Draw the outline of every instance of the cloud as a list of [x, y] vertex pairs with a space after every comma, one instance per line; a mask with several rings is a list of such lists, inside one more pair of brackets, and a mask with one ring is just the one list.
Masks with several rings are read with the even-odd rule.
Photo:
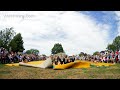
[[[109, 25], [104, 23], [100, 24], [96, 23], [96, 21], [91, 18], [91, 16], [83, 14], [79, 12], [73, 11], [38, 11], [40, 12], [34, 11], [28, 11], [20, 12], [16, 11], [12, 12], [6, 12], [0, 12], [0, 20], [1, 26], [0, 24], [0, 29], [8, 27], [14, 27], [14, 29], [17, 33], [19, 32], [22, 34], [24, 42], [24, 46], [26, 50], [29, 49], [34, 48], [40, 50], [40, 54], [43, 54], [50, 55], [52, 47], [53, 47], [55, 43], [61, 43], [65, 51], [68, 55], [77, 54], [78, 54], [83, 51], [84, 52], [91, 54], [96, 51], [100, 51], [105, 49], [108, 43], [108, 39], [110, 26]], [[23, 18], [18, 15], [24, 16], [24, 18]], [[28, 16], [30, 17], [25, 17], [25, 15]], [[6, 14], [6, 18], [5, 16]], [[7, 16], [8, 14], [8, 18]], [[15, 16], [16, 14], [16, 18]]]
[[118, 25], [118, 29], [117, 32], [118, 30], [117, 36], [120, 35], [120, 11], [115, 11], [116, 17], [117, 21], [118, 19], [117, 27]]

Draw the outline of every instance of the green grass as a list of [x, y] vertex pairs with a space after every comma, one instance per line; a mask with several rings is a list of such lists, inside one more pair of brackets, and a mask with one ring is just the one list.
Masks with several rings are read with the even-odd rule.
[[63, 70], [54, 70], [51, 68], [47, 69], [35, 68], [31, 67], [19, 66], [7, 66], [0, 64], [0, 79], [120, 79], [120, 64], [117, 64], [113, 66], [107, 67], [104, 66], [100, 67], [91, 66], [91, 68], [85, 69], [86, 68], [80, 69], [76, 69], [72, 68]]

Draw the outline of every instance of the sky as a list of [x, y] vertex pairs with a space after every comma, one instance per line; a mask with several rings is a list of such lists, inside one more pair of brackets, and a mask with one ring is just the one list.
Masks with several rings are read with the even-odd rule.
[[40, 52], [40, 54], [44, 54], [49, 55], [51, 54], [51, 50], [56, 42], [62, 44], [64, 50], [67, 55], [75, 55], [81, 53], [79, 52], [84, 52], [89, 54], [93, 54], [94, 53], [92, 52], [105, 50], [108, 44], [111, 43], [116, 36], [120, 35], [120, 21], [119, 23], [120, 17], [120, 12], [118, 11], [0, 11], [0, 30], [7, 28], [13, 27], [15, 32], [17, 33], [21, 33], [22, 37], [23, 37], [24, 45], [25, 50], [34, 49], [38, 49]]

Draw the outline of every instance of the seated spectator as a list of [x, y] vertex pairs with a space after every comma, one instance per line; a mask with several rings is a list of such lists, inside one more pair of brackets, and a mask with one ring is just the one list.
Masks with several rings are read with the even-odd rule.
[[56, 55], [55, 57], [54, 60], [55, 58], [54, 63], [56, 65], [58, 65], [58, 60]]
[[23, 58], [23, 62], [26, 63], [28, 62], [26, 56], [26, 54]]

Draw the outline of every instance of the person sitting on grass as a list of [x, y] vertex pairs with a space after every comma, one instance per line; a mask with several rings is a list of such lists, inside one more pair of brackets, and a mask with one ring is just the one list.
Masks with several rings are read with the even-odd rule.
[[61, 64], [62, 62], [60, 57], [58, 55], [57, 58], [58, 64]]
[[66, 64], [67, 63], [66, 56], [63, 56], [63, 64]]
[[62, 55], [60, 57], [60, 64], [62, 65], [64, 63], [64, 59]]
[[68, 55], [65, 55], [64, 60], [64, 64], [67, 64], [68, 63], [67, 56]]
[[71, 62], [69, 57], [67, 57], [67, 63], [70, 63]]
[[65, 59], [67, 64], [68, 62], [69, 64], [68, 57], [68, 56], [67, 55]]
[[23, 58], [23, 62], [25, 63], [29, 62], [27, 60], [26, 54]]
[[58, 65], [58, 61], [57, 56], [54, 56], [54, 64], [57, 65]]

